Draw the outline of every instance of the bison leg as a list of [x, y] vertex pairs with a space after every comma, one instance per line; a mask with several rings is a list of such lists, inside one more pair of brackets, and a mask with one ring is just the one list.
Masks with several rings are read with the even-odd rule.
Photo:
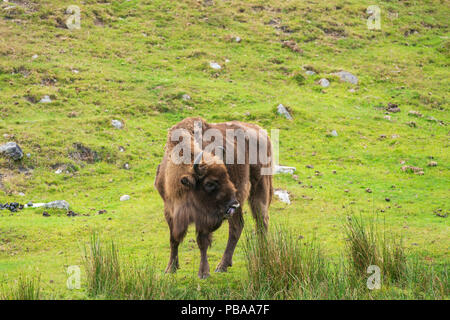
[[206, 279], [210, 274], [210, 269], [209, 264], [207, 258], [207, 250], [211, 243], [211, 233], [201, 233], [200, 231], [197, 235], [197, 242], [200, 250], [201, 256], [200, 265], [199, 269], [198, 276], [201, 279]]
[[271, 176], [262, 176], [256, 185], [252, 185], [249, 197], [249, 201], [253, 217], [256, 221], [257, 231], [267, 231], [268, 227], [269, 219], [268, 207], [269, 207], [271, 201], [272, 195]]
[[238, 242], [242, 232], [244, 226], [244, 222], [242, 214], [242, 209], [241, 206], [229, 220], [229, 236], [227, 246], [221, 261], [216, 268], [215, 272], [226, 272], [228, 267], [232, 266], [232, 257], [236, 246]]
[[176, 240], [174, 238], [171, 233], [170, 242], [171, 250], [169, 262], [167, 267], [165, 271], [167, 273], [175, 273], [177, 269], [179, 269], [178, 251], [178, 247], [180, 243]]
[[165, 215], [169, 226], [170, 232], [170, 242], [171, 250], [169, 262], [167, 267], [165, 271], [167, 273], [174, 273], [179, 268], [178, 249], [179, 245], [182, 241], [187, 231], [188, 225], [185, 221], [176, 220], [172, 220], [169, 215]]

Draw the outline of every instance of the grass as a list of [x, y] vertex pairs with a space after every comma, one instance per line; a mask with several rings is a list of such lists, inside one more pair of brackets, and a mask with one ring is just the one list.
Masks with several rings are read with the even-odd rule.
[[39, 276], [28, 276], [23, 274], [16, 279], [12, 285], [8, 285], [2, 284], [0, 287], [0, 300], [38, 300], [42, 297], [41, 294], [41, 285]]
[[[96, 299], [129, 299], [133, 300], [168, 299], [335, 299], [448, 299], [450, 291], [447, 266], [435, 270], [435, 266], [426, 264], [413, 257], [406, 258], [407, 254], [404, 247], [398, 243], [393, 246], [373, 232], [375, 225], [373, 221], [368, 222], [361, 218], [351, 217], [346, 226], [349, 239], [345, 257], [334, 261], [325, 256], [315, 240], [309, 243], [294, 238], [289, 228], [277, 226], [268, 234], [254, 233], [246, 233], [245, 252], [247, 276], [234, 288], [208, 288], [202, 290], [201, 285], [190, 282], [181, 287], [171, 275], [165, 275], [150, 262], [141, 266], [120, 257], [120, 253], [113, 240], [105, 245], [94, 232], [84, 250], [83, 262], [86, 273], [86, 290], [89, 297]], [[15, 288], [3, 288], [2, 299], [40, 299], [40, 280], [19, 277]], [[369, 290], [367, 267], [375, 264], [381, 269], [380, 287], [374, 290]]]
[[[375, 256], [367, 256], [371, 249], [361, 259], [375, 258], [387, 271], [410, 274], [398, 291], [387, 291], [394, 297], [421, 296], [413, 290], [424, 290], [423, 298], [432, 297], [427, 288], [439, 286], [439, 281], [434, 279], [448, 262], [449, 220], [445, 217], [449, 210], [448, 112], [449, 60], [448, 4], [440, 1], [405, 2], [377, 1], [382, 16], [381, 30], [367, 30], [367, 2], [358, 0], [321, 2], [277, 1], [216, 1], [210, 6], [193, 0], [173, 1], [84, 1], [38, 1], [12, 1], [0, 4], [0, 144], [15, 140], [27, 155], [18, 163], [0, 157], [0, 202], [43, 202], [65, 199], [79, 216], [69, 217], [62, 211], [49, 211], [51, 217], [43, 217], [41, 209], [27, 209], [15, 214], [0, 209], [0, 272], [15, 280], [22, 274], [32, 278], [40, 274], [41, 296], [62, 299], [85, 299], [97, 297], [87, 290], [87, 272], [78, 246], [94, 232], [103, 238], [113, 240], [126, 261], [135, 261], [137, 270], [150, 264], [158, 276], [167, 263], [169, 255], [169, 235], [163, 212], [163, 202], [152, 186], [157, 165], [162, 158], [167, 129], [187, 116], [201, 116], [212, 122], [239, 120], [255, 123], [267, 129], [280, 129], [280, 164], [296, 167], [295, 177], [285, 174], [274, 176], [274, 187], [289, 191], [292, 203], [288, 206], [275, 198], [270, 208], [271, 225], [288, 225], [293, 240], [302, 235], [304, 244], [315, 241], [326, 261], [336, 262], [326, 270], [351, 269], [348, 236], [342, 224], [349, 212], [356, 212], [365, 218], [377, 215], [408, 251], [406, 271], [392, 269], [401, 258], [391, 250], [387, 257], [379, 243]], [[184, 297], [208, 298], [236, 292], [248, 275], [246, 245], [241, 238], [228, 274], [214, 274], [204, 283], [195, 279], [200, 258], [191, 229], [180, 249], [180, 269], [173, 279]], [[218, 263], [225, 248], [228, 233], [226, 224], [216, 232], [209, 256], [211, 267]], [[65, 9], [74, 4], [81, 7], [81, 30], [69, 30], [61, 27]], [[68, 290], [66, 268], [72, 265], [82, 266], [82, 290]], [[358, 85], [343, 82], [331, 74], [344, 69], [358, 76]], [[281, 103], [287, 107], [294, 119], [289, 121], [276, 114], [276, 106]], [[93, 157], [84, 160], [77, 155], [80, 144], [92, 150]], [[296, 296], [279, 283], [270, 289], [282, 296]], [[327, 291], [309, 293], [305, 287], [296, 297], [327, 296]], [[343, 294], [341, 288], [328, 296], [358, 298], [359, 291]], [[406, 165], [423, 168], [423, 176], [401, 170]], [[396, 103], [402, 112], [386, 114], [387, 103]], [[297, 52], [282, 44], [293, 40], [304, 53]], [[124, 129], [118, 130], [110, 126], [113, 119], [124, 121]], [[245, 214], [246, 233], [253, 228], [251, 214]], [[411, 258], [417, 259], [420, 271], [413, 277]], [[322, 78], [330, 80], [330, 87], [324, 89], [316, 83]], [[343, 270], [334, 280], [344, 288]], [[209, 68], [210, 61], [223, 66], [219, 71]], [[44, 95], [49, 95], [52, 103], [38, 103]], [[131, 201], [118, 201], [123, 194], [131, 195]], [[421, 112], [422, 117], [408, 115], [411, 110]], [[449, 279], [439, 275], [445, 289]], [[243, 40], [239, 43], [231, 40], [235, 35]], [[182, 94], [188, 94], [193, 99], [185, 101]], [[316, 75], [306, 75], [306, 70], [314, 70]], [[294, 250], [307, 250], [298, 244]], [[328, 134], [335, 129], [338, 137]], [[433, 160], [438, 166], [428, 166]]]

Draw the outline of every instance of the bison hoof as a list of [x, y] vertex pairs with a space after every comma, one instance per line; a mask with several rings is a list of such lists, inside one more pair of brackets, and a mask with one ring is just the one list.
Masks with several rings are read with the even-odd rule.
[[230, 263], [222, 263], [222, 262], [216, 267], [215, 272], [227, 272], [228, 267], [232, 266], [232, 264]]
[[178, 266], [174, 264], [169, 264], [171, 265], [168, 265], [165, 271], [165, 273], [176, 273], [177, 269], [179, 268]]
[[207, 279], [210, 275], [210, 273], [209, 272], [201, 273], [200, 274], [200, 271], [198, 275], [199, 279]]

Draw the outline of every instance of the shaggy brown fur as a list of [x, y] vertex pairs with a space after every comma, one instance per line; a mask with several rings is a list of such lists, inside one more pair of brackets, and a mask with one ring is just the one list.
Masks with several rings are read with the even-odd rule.
[[[221, 261], [217, 267], [215, 272], [225, 272], [232, 263], [233, 252], [240, 237], [243, 228], [242, 205], [248, 199], [253, 216], [256, 220], [258, 230], [267, 230], [269, 217], [268, 210], [272, 197], [273, 192], [271, 175], [261, 175], [261, 168], [272, 168], [272, 162], [263, 165], [259, 159], [257, 164], [249, 164], [249, 153], [248, 142], [245, 147], [245, 164], [236, 164], [238, 150], [236, 146], [237, 140], [231, 141], [226, 140], [225, 129], [239, 129], [251, 134], [253, 130], [263, 137], [262, 142], [266, 143], [268, 157], [272, 156], [271, 144], [266, 132], [256, 125], [234, 121], [225, 123], [211, 124], [200, 118], [187, 118], [171, 128], [168, 135], [164, 158], [158, 167], [155, 182], [155, 186], [164, 201], [165, 217], [169, 226], [171, 251], [170, 257], [166, 272], [174, 272], [179, 268], [178, 257], [178, 246], [185, 236], [189, 224], [194, 223], [196, 228], [197, 241], [201, 254], [201, 261], [198, 275], [201, 279], [209, 276], [209, 265], [207, 259], [207, 248], [211, 245], [212, 233], [220, 227], [225, 218], [229, 220], [229, 236], [228, 243]], [[193, 164], [194, 160], [194, 150], [204, 149], [210, 142], [203, 142], [203, 146], [196, 145], [193, 141], [195, 121], [201, 121], [203, 132], [209, 129], [218, 129], [224, 137], [223, 145], [225, 152], [232, 142], [235, 146], [235, 164], [224, 164], [220, 157], [205, 151], [196, 171]], [[170, 159], [173, 148], [180, 142], [171, 140], [172, 131], [185, 128], [189, 134], [186, 138], [192, 141], [191, 164], [176, 164]]]

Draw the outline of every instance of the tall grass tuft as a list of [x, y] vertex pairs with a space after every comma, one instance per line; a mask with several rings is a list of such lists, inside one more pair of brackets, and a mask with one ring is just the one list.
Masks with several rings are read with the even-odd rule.
[[139, 300], [164, 299], [171, 298], [172, 293], [170, 290], [172, 286], [172, 280], [167, 278], [160, 277], [151, 265], [147, 265], [143, 267], [138, 266], [132, 263], [122, 263], [119, 258], [118, 250], [112, 241], [105, 246], [95, 233], [90, 238], [89, 248], [85, 248], [84, 263], [87, 275], [87, 287], [88, 291], [91, 296], [102, 296], [109, 299], [126, 299]]
[[388, 237], [384, 228], [383, 231], [378, 230], [376, 221], [365, 219], [361, 217], [352, 216], [347, 219], [345, 227], [347, 239], [347, 251], [349, 260], [356, 274], [360, 276], [367, 276], [367, 268], [371, 265], [375, 265], [381, 268], [384, 282], [397, 282], [402, 278], [406, 271], [407, 265], [405, 250], [401, 239], [397, 240], [392, 237]]
[[32, 276], [20, 275], [13, 285], [6, 286], [2, 286], [2, 291], [1, 289], [0, 296], [1, 300], [39, 300], [41, 295], [40, 276]]

